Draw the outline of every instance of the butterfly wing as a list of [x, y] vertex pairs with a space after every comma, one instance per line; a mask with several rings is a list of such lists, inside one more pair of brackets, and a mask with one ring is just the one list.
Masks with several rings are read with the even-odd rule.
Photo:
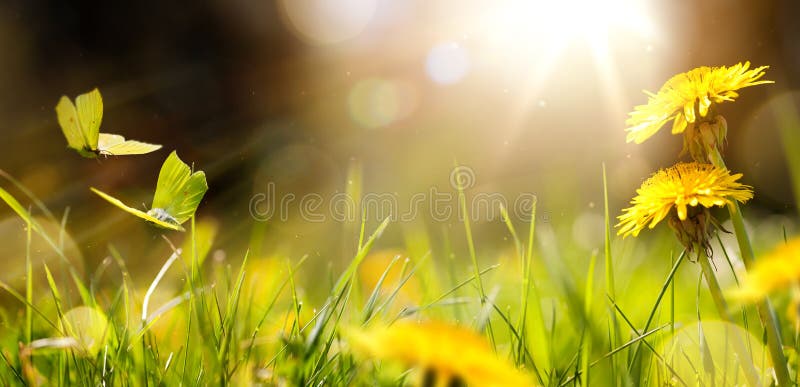
[[181, 161], [174, 150], [166, 159], [161, 168], [153, 201], [152, 208], [161, 208], [166, 210], [168, 205], [172, 202], [173, 198], [177, 197], [190, 176], [191, 171], [188, 165]]
[[150, 223], [162, 228], [178, 231], [184, 231], [184, 228], [179, 225], [160, 220], [150, 215], [143, 211], [127, 206], [119, 200], [91, 186], [91, 191], [112, 204], [125, 211], [145, 220]]
[[111, 147], [119, 145], [125, 142], [125, 138], [121, 135], [101, 133], [99, 135], [97, 149], [101, 151], [106, 150]]
[[199, 171], [192, 174], [188, 165], [181, 160], [174, 150], [162, 165], [153, 202], [152, 208], [159, 208], [163, 209], [181, 224], [190, 218], [198, 206], [208, 188], [204, 172]]
[[187, 221], [195, 212], [208, 188], [206, 177], [204, 171], [199, 171], [192, 174], [187, 181], [179, 195], [175, 198], [165, 210], [170, 214], [180, 223]]
[[98, 144], [99, 130], [103, 115], [103, 102], [99, 90], [95, 88], [91, 91], [87, 93], [79, 95], [76, 99], [75, 103], [81, 129], [84, 137], [91, 150], [98, 150]]
[[163, 146], [156, 144], [152, 144], [130, 140], [126, 140], [122, 135], [100, 133], [97, 148], [101, 154], [110, 155], [134, 155], [150, 153], [161, 148]]
[[84, 151], [87, 146], [89, 145], [86, 139], [85, 139], [79, 123], [78, 114], [74, 105], [68, 97], [62, 95], [55, 109], [56, 110], [58, 122], [67, 141], [69, 147], [79, 151]]

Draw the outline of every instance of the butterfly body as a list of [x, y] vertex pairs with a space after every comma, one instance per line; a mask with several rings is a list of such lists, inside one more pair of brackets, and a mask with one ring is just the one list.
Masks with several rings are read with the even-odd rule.
[[119, 200], [92, 187], [91, 190], [104, 199], [123, 210], [145, 220], [154, 225], [162, 228], [179, 231], [185, 231], [181, 225], [193, 216], [208, 187], [204, 171], [192, 172], [189, 166], [178, 158], [177, 154], [173, 151], [167, 158], [161, 168], [151, 209], [146, 212], [126, 205]]
[[86, 158], [97, 158], [101, 156], [113, 156], [114, 154], [103, 150], [97, 149], [92, 149], [88, 146], [84, 146], [84, 147], [80, 149], [76, 149], [79, 155]]
[[83, 157], [88, 158], [96, 158], [100, 155], [99, 151], [90, 149], [89, 147], [84, 147], [80, 149], [75, 150]]
[[176, 219], [165, 210], [161, 208], [153, 208], [147, 211], [147, 215], [149, 215], [157, 219], [162, 221], [176, 224], [180, 224]]
[[68, 147], [74, 149], [82, 156], [88, 158], [95, 158], [101, 155], [129, 155], [150, 153], [161, 148], [161, 145], [153, 144], [130, 140], [126, 140], [123, 136], [114, 134], [100, 133], [99, 130], [103, 114], [103, 102], [99, 91], [95, 89], [89, 92], [78, 96], [73, 103], [67, 96], [62, 96], [55, 109], [57, 114], [58, 122], [67, 141]]

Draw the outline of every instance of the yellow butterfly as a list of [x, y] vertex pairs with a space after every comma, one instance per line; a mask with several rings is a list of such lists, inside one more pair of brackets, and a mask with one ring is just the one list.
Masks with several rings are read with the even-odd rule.
[[127, 206], [119, 200], [93, 187], [90, 188], [93, 192], [121, 209], [145, 220], [158, 227], [179, 231], [185, 231], [181, 225], [193, 216], [208, 187], [205, 174], [202, 170], [192, 173], [190, 167], [180, 159], [174, 150], [165, 161], [161, 168], [151, 209], [146, 212]]
[[67, 140], [69, 148], [74, 148], [81, 156], [89, 158], [95, 158], [99, 155], [124, 155], [145, 154], [160, 149], [161, 145], [151, 144], [137, 141], [125, 140], [123, 136], [112, 134], [100, 133], [99, 130], [103, 114], [103, 102], [99, 91], [96, 88], [89, 92], [78, 96], [75, 100], [75, 104], [66, 96], [62, 96], [55, 108], [59, 124]]

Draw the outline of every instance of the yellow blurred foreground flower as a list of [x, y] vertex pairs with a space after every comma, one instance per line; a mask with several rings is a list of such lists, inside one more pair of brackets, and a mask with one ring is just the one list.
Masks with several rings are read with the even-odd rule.
[[632, 206], [623, 210], [623, 214], [619, 216], [618, 235], [626, 236], [631, 235], [636, 236], [646, 227], [653, 228], [670, 214], [669, 223], [681, 242], [691, 252], [695, 243], [708, 248], [709, 224], [718, 225], [707, 209], [715, 206], [723, 206], [734, 201], [745, 202], [753, 197], [752, 188], [736, 181], [743, 175], [739, 174], [731, 175], [729, 171], [707, 164], [692, 162], [678, 164], [672, 167], [660, 170], [644, 182], [631, 202]]
[[653, 135], [670, 120], [673, 122], [672, 133], [677, 134], [693, 129], [697, 123], [708, 117], [713, 120], [713, 116], [708, 115], [713, 105], [726, 101], [734, 101], [738, 95], [737, 90], [751, 86], [774, 82], [766, 80], [760, 80], [768, 66], [749, 69], [750, 63], [746, 62], [732, 66], [710, 67], [703, 66], [674, 76], [665, 83], [656, 94], [645, 91], [648, 96], [647, 104], [636, 106], [626, 122], [627, 142], [641, 143]]
[[528, 376], [506, 362], [497, 357], [483, 338], [473, 331], [465, 328], [438, 322], [400, 322], [388, 327], [377, 327], [366, 330], [355, 330], [347, 332], [352, 346], [358, 351], [375, 359], [400, 362], [407, 366], [417, 367], [423, 372], [420, 386], [442, 386], [464, 384], [471, 386], [529, 386], [533, 385]]
[[733, 297], [745, 301], [755, 301], [767, 296], [771, 292], [789, 287], [794, 282], [800, 279], [800, 237], [796, 237], [782, 244], [774, 250], [758, 259], [752, 269], [747, 271], [739, 288], [733, 289], [728, 293]]

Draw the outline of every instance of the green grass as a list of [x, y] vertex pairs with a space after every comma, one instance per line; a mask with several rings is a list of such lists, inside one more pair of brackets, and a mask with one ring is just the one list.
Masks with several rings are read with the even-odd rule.
[[[357, 247], [342, 267], [321, 265], [317, 257], [276, 257], [258, 239], [267, 229], [263, 223], [253, 222], [249, 248], [225, 259], [208, 259], [217, 232], [204, 219], [192, 219], [186, 235], [170, 235], [151, 241], [155, 245], [169, 244], [172, 254], [163, 258], [162, 266], [129, 271], [138, 256], [122, 256], [112, 241], [93, 241], [107, 246], [107, 260], [82, 274], [64, 248], [68, 210], [60, 220], [22, 184], [4, 174], [12, 192], [0, 188], [0, 197], [21, 221], [26, 230], [25, 280], [22, 289], [0, 282], [4, 301], [0, 306], [0, 384], [5, 385], [192, 385], [404, 385], [417, 380], [404, 368], [372, 361], [352, 352], [342, 332], [355, 327], [389, 323], [402, 319], [438, 319], [468, 326], [485, 335], [497, 355], [522, 368], [538, 384], [549, 386], [697, 384], [723, 384], [738, 379], [738, 367], [728, 364], [725, 349], [712, 335], [700, 334], [696, 347], [686, 346], [677, 352], [670, 350], [675, 332], [706, 332], [694, 323], [719, 320], [716, 302], [705, 286], [698, 286], [703, 271], [715, 270], [719, 278], [728, 278], [734, 267], [722, 245], [716, 245], [713, 267], [690, 262], [667, 229], [661, 228], [639, 238], [622, 240], [614, 235], [612, 216], [619, 210], [609, 208], [605, 167], [597, 183], [604, 187], [603, 240], [594, 250], [578, 247], [570, 236], [571, 221], [537, 222], [535, 203], [530, 223], [513, 219], [504, 207], [497, 222], [505, 229], [504, 248], [483, 248], [475, 237], [476, 228], [467, 220], [459, 227], [445, 228], [442, 235], [385, 220], [374, 226], [363, 220], [360, 227], [342, 226], [346, 244]], [[733, 324], [746, 330], [741, 342], [746, 367], [761, 375], [767, 347], [755, 307], [723, 306]], [[366, 286], [359, 269], [379, 251], [390, 248], [416, 253], [393, 257], [375, 276], [375, 285]], [[84, 305], [105, 315], [108, 325], [92, 320], [75, 322], [69, 311]], [[30, 243], [40, 238], [59, 259], [44, 265]], [[798, 343], [795, 326], [779, 314], [784, 336]], [[386, 232], [405, 233], [404, 242], [386, 242], [381, 238]], [[56, 234], [39, 224], [42, 218], [60, 225]], [[469, 192], [462, 188], [457, 191], [462, 212]], [[776, 297], [779, 312], [789, 301], [784, 297]], [[321, 299], [306, 292], [310, 287], [322, 292]], [[66, 273], [67, 282], [53, 274]]]

